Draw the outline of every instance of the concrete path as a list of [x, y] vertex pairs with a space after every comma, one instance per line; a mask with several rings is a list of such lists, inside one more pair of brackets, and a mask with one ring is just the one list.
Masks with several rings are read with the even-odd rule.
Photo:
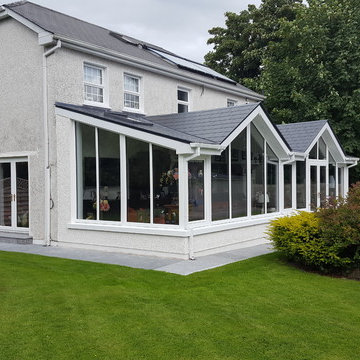
[[182, 275], [186, 275], [218, 267], [235, 262], [257, 256], [273, 252], [273, 250], [270, 243], [219, 253], [214, 255], [203, 256], [199, 257], [194, 260], [181, 260], [177, 259], [148, 256], [144, 256], [125, 254], [96, 250], [90, 250], [74, 248], [56, 247], [47, 247], [39, 245], [27, 245], [4, 243], [0, 243], [0, 251], [14, 252], [34, 254], [45, 256], [87, 261], [125, 266], [129, 267], [161, 271]]

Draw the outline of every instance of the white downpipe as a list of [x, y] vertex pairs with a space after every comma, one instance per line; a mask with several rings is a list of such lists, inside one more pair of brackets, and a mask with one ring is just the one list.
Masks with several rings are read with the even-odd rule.
[[50, 246], [51, 238], [50, 216], [51, 200], [51, 173], [49, 157], [49, 137], [48, 114], [48, 101], [47, 78], [47, 57], [54, 53], [58, 48], [61, 48], [61, 42], [62, 41], [58, 40], [56, 45], [47, 51], [43, 55], [43, 115], [44, 137], [44, 157], [45, 179], [45, 184], [44, 188], [45, 200], [44, 207], [45, 211], [44, 218], [45, 227], [44, 231], [45, 243], [46, 246]]
[[189, 230], [188, 245], [188, 252], [189, 260], [195, 260], [193, 248], [194, 235], [193, 234], [193, 229], [191, 229]]

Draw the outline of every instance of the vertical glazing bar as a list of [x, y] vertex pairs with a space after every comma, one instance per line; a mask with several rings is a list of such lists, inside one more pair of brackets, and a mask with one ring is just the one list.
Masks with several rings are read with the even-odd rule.
[[99, 157], [98, 138], [98, 128], [95, 128], [95, 146], [96, 166], [96, 220], [99, 220], [100, 218], [100, 193], [99, 174]]

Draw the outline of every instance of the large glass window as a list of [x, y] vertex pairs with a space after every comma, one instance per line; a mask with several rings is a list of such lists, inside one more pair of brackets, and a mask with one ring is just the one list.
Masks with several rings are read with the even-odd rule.
[[111, 132], [100, 129], [98, 131], [99, 173], [99, 183], [100, 205], [99, 210], [100, 220], [117, 221], [121, 221], [120, 210], [120, 200], [121, 196], [120, 183], [120, 150], [119, 135]]
[[276, 212], [278, 211], [278, 167], [279, 162], [277, 157], [268, 144], [267, 144], [266, 148], [267, 158], [267, 198], [267, 213]]
[[317, 166], [310, 166], [310, 184], [311, 188], [310, 195], [310, 209], [314, 211], [317, 207], [318, 196], [317, 185]]
[[133, 222], [150, 223], [150, 182], [149, 144], [141, 141], [130, 138], [126, 138], [127, 171], [127, 194], [128, 198], [127, 217], [128, 222]]
[[231, 178], [232, 200], [232, 216], [233, 218], [245, 216], [247, 215], [247, 142], [246, 129], [231, 143]]
[[225, 219], [229, 218], [229, 152], [227, 147], [220, 156], [212, 156], [211, 161], [211, 176], [212, 198], [212, 221], [218, 220]]
[[17, 215], [17, 227], [29, 227], [29, 184], [28, 163], [26, 162], [16, 162], [16, 193]]
[[284, 207], [285, 209], [290, 208], [292, 208], [292, 165], [284, 165]]
[[0, 163], [0, 226], [12, 226], [11, 205], [12, 200], [11, 181], [11, 163]]
[[318, 143], [319, 143], [318, 147], [319, 145], [319, 160], [323, 160], [326, 159], [326, 145], [323, 139], [322, 138], [321, 136]]
[[338, 196], [344, 197], [344, 181], [343, 176], [344, 172], [343, 168], [338, 167]]
[[178, 181], [179, 177], [178, 168], [178, 158], [175, 151], [154, 145], [152, 146], [153, 152], [153, 185], [154, 203], [153, 202], [154, 209], [153, 214], [154, 218], [152, 222], [160, 224], [179, 224], [179, 206]]
[[304, 161], [297, 161], [296, 164], [296, 183], [297, 205], [297, 209], [301, 209], [306, 208], [306, 166]]
[[336, 163], [329, 151], [329, 165], [328, 169], [329, 173], [329, 196], [332, 197], [336, 197]]
[[188, 201], [189, 217], [189, 221], [203, 220], [205, 216], [204, 211], [204, 161], [200, 160], [194, 160], [188, 162], [188, 194], [189, 198]]
[[264, 169], [264, 139], [256, 128], [252, 123], [251, 126], [251, 187], [252, 215], [260, 214], [265, 213], [265, 201], [267, 201], [267, 196], [265, 196]]
[[79, 219], [96, 220], [97, 218], [97, 203], [96, 168], [96, 159], [95, 128], [77, 122], [76, 130], [77, 138], [77, 200], [77, 208], [78, 212], [77, 214]]

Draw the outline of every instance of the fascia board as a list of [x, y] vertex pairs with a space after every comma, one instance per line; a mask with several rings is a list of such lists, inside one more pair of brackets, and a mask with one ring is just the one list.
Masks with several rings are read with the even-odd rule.
[[310, 152], [313, 147], [317, 142], [321, 136], [326, 132], [327, 130], [333, 142], [333, 144], [340, 155], [343, 161], [345, 161], [346, 157], [338, 141], [329, 124], [328, 123], [324, 125], [315, 138], [304, 153], [308, 156]]
[[195, 74], [187, 75], [175, 68], [173, 69], [156, 64], [148, 61], [133, 57], [95, 45], [72, 39], [71, 38], [56, 34], [54, 38], [62, 41], [62, 46], [74, 50], [79, 51], [110, 60], [142, 69], [160, 74], [168, 77], [198, 85], [203, 85], [212, 89], [224, 91], [230, 94], [245, 97], [252, 100], [259, 101], [266, 99], [263, 95], [256, 96], [252, 93], [239, 89], [234, 89], [234, 87], [227, 86], [227, 84], [219, 84], [217, 81], [201, 77]]
[[163, 137], [143, 131], [139, 130], [129, 127], [104, 121], [87, 115], [77, 113], [69, 110], [58, 108], [56, 106], [55, 111], [56, 115], [92, 126], [96, 127], [134, 138], [139, 140], [176, 150], [176, 154], [191, 154], [194, 152], [190, 145], [185, 143], [180, 142], [175, 140]]
[[[244, 130], [247, 126], [257, 118], [260, 117], [265, 124], [269, 131], [271, 131], [271, 135], [273, 136], [275, 141], [277, 141], [284, 153], [284, 155], [290, 156], [291, 152], [287, 145], [279, 134], [277, 130], [268, 117], [260, 105], [255, 108], [247, 118], [220, 144], [226, 147]], [[265, 135], [264, 137], [269, 140]]]

